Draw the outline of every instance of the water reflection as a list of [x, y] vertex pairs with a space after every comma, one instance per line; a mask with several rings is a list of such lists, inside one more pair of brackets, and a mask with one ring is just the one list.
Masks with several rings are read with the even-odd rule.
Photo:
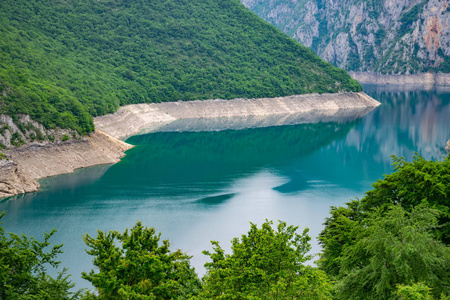
[[155, 132], [179, 132], [192, 131], [196, 132], [201, 131], [241, 130], [253, 128], [262, 128], [278, 126], [319, 123], [343, 123], [358, 120], [374, 109], [374, 107], [367, 107], [365, 108], [339, 109], [319, 110], [314, 110], [300, 113], [290, 114], [281, 114], [265, 116], [228, 117], [214, 118], [190, 119], [180, 119], [157, 127], [145, 128], [140, 131], [140, 134]]
[[[80, 273], [91, 269], [91, 258], [85, 253], [81, 235], [87, 233], [95, 235], [97, 229], [121, 231], [134, 225], [137, 219], [149, 226], [153, 226], [172, 242], [173, 248], [180, 248], [194, 256], [193, 264], [201, 274], [205, 258], [200, 251], [210, 248], [209, 240], [217, 240], [226, 247], [232, 238], [249, 230], [249, 221], [260, 224], [265, 219], [281, 220], [304, 227], [310, 227], [312, 236], [318, 236], [330, 205], [340, 205], [352, 198], [363, 196], [373, 182], [392, 170], [390, 155], [406, 156], [410, 160], [416, 151], [426, 158], [438, 159], [443, 155], [446, 141], [450, 136], [450, 93], [446, 90], [428, 91], [367, 87], [366, 92], [384, 104], [359, 120], [345, 119], [334, 122], [236, 130], [197, 132], [161, 132], [132, 137], [128, 141], [136, 145], [119, 164], [108, 166], [97, 166], [42, 181], [44, 188], [41, 192], [15, 197], [0, 203], [0, 211], [9, 210], [3, 221], [7, 231], [42, 237], [42, 232], [56, 228], [60, 231], [52, 238], [55, 244], [64, 243], [64, 253], [59, 259], [69, 268], [78, 287], [89, 287], [80, 277]], [[313, 240], [313, 251], [320, 251], [317, 243]], [[185, 128], [200, 128], [191, 124]]]
[[173, 196], [203, 193], [208, 194], [227, 186], [229, 182], [240, 176], [257, 172], [263, 168], [282, 169], [294, 159], [306, 156], [329, 144], [334, 140], [344, 138], [351, 129], [356, 125], [357, 121], [345, 123], [324, 123], [249, 129], [238, 131], [230, 130], [215, 132], [182, 132], [157, 133], [132, 137], [127, 141], [138, 146], [129, 151], [123, 165], [112, 166], [123, 170], [108, 173], [105, 177], [110, 182], [115, 182], [134, 187], [145, 186], [145, 189], [162, 196]]
[[445, 145], [450, 136], [450, 87], [438, 87], [432, 92], [421, 90], [417, 87], [405, 86], [402, 91], [394, 90], [392, 86], [365, 86], [366, 92], [384, 104], [380, 108], [367, 115], [363, 120], [361, 125], [351, 130], [345, 140], [345, 146], [337, 147], [338, 152], [343, 149], [348, 152], [348, 147], [352, 148], [361, 153], [372, 153], [377, 162], [389, 162], [393, 154], [411, 159], [415, 151], [427, 159], [440, 159], [446, 154]]

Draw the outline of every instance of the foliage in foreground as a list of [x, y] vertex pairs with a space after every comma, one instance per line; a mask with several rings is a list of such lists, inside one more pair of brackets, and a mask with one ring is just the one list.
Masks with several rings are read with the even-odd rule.
[[96, 239], [87, 234], [84, 238], [86, 245], [92, 248], [86, 252], [94, 257], [93, 264], [100, 270], [96, 274], [93, 269], [88, 273], [83, 272], [82, 277], [91, 282], [98, 292], [98, 299], [187, 299], [196, 294], [200, 288], [200, 282], [194, 270], [190, 265], [189, 261], [190, 257], [179, 250], [175, 252], [169, 252], [169, 241], [165, 240], [159, 246], [160, 234], [156, 234], [154, 228], [146, 228], [139, 221], [129, 232], [128, 228], [122, 235], [116, 231], [105, 233], [99, 230]]
[[311, 248], [309, 244], [310, 238], [307, 234], [308, 228], [301, 234], [296, 233], [298, 227], [288, 226], [283, 222], [279, 222], [276, 231], [272, 227], [272, 222], [266, 221], [259, 229], [256, 224], [251, 224], [251, 228], [248, 234], [232, 240], [232, 254], [225, 254], [217, 241], [213, 241], [214, 252], [204, 251], [203, 253], [211, 257], [212, 262], [206, 263], [207, 273], [204, 279], [203, 290], [198, 299], [330, 299], [332, 286], [326, 275], [321, 271], [303, 264], [312, 257], [306, 254]]
[[[416, 156], [413, 162], [407, 163], [401, 158], [394, 158], [395, 171], [373, 185], [374, 189], [368, 192], [363, 199], [349, 202], [346, 207], [331, 207], [331, 217], [326, 219], [325, 228], [320, 235], [319, 239], [323, 249], [319, 263], [321, 268], [330, 276], [336, 280], [336, 294], [338, 299], [394, 299], [399, 296], [396, 292], [397, 286], [409, 286], [418, 289], [418, 284], [423, 284], [430, 289], [431, 296], [437, 298], [441, 295], [450, 295], [450, 268], [449, 229], [448, 224], [449, 216], [450, 168], [449, 157], [441, 162], [428, 161]], [[406, 293], [409, 289], [397, 290]]]
[[[99, 231], [96, 238], [85, 235], [85, 242], [91, 249], [87, 252], [94, 256], [94, 264], [100, 271], [81, 274], [96, 288], [98, 294], [83, 295], [84, 299], [306, 299], [403, 299], [425, 300], [434, 299], [448, 300], [450, 295], [450, 248], [446, 242], [448, 235], [448, 194], [450, 190], [448, 171], [449, 158], [441, 162], [426, 161], [417, 156], [412, 164], [399, 159], [394, 159], [396, 167], [394, 173], [375, 183], [373, 190], [368, 192], [363, 199], [349, 202], [346, 207], [331, 207], [331, 213], [319, 238], [323, 248], [318, 269], [304, 264], [312, 258], [306, 253], [310, 250], [308, 230], [299, 235], [296, 228], [281, 221], [275, 229], [272, 222], [267, 221], [259, 228], [252, 223], [248, 233], [232, 240], [231, 254], [226, 254], [217, 241], [213, 243], [213, 252], [205, 251], [212, 261], [205, 264], [207, 272], [201, 284], [189, 262], [190, 257], [180, 251], [169, 252], [169, 241], [159, 242], [161, 236], [156, 234], [154, 229], [145, 227], [139, 222], [130, 230], [126, 230], [123, 234], [113, 231], [106, 233]], [[44, 264], [57, 265], [55, 259], [62, 246], [54, 246], [49, 253], [44, 251], [53, 232], [46, 234], [45, 241], [41, 243], [29, 238], [11, 234], [8, 239], [0, 227], [0, 296], [5, 299], [77, 299], [81, 294], [68, 292], [73, 285], [62, 272], [55, 280], [47, 275]]]
[[[47, 266], [56, 267], [60, 264], [56, 259], [57, 254], [62, 253], [61, 245], [53, 246], [47, 253], [44, 249], [50, 245], [49, 240], [56, 230], [52, 230], [49, 234], [45, 233], [45, 237], [43, 243], [23, 235], [12, 234], [6, 235], [4, 228], [0, 226], [0, 299], [74, 299], [78, 299], [80, 292], [72, 292], [69, 290], [75, 286], [65, 274], [65, 270], [59, 273], [56, 278], [49, 276], [46, 270]], [[4, 211], [0, 216], [0, 220], [5, 214]]]
[[347, 245], [339, 258], [341, 268], [337, 277], [337, 294], [339, 299], [393, 299], [397, 284], [411, 284], [422, 282], [432, 288], [432, 292], [437, 296], [443, 293], [449, 293], [450, 271], [450, 248], [434, 238], [431, 230], [436, 228], [438, 211], [419, 206], [409, 213], [399, 206], [392, 206], [386, 214], [375, 213], [355, 228], [355, 243]]

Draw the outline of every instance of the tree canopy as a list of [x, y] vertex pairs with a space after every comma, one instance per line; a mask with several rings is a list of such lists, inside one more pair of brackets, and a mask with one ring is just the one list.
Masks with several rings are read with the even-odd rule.
[[331, 207], [331, 217], [326, 219], [324, 229], [318, 238], [323, 249], [319, 262], [320, 268], [337, 281], [336, 294], [338, 299], [393, 299], [416, 293], [427, 296], [427, 291], [420, 286], [423, 285], [429, 289], [429, 297], [438, 297], [442, 294], [450, 295], [450, 249], [448, 245], [449, 239], [449, 204], [450, 178], [449, 157], [441, 161], [428, 161], [416, 155], [413, 162], [408, 163], [402, 158], [394, 157], [394, 172], [373, 184], [373, 190], [368, 191], [363, 199], [350, 201], [346, 207]]
[[83, 272], [82, 277], [92, 283], [98, 293], [98, 299], [188, 299], [197, 293], [200, 287], [200, 282], [194, 270], [190, 265], [189, 261], [190, 257], [179, 250], [170, 253], [168, 240], [164, 240], [160, 246], [160, 234], [156, 234], [154, 228], [144, 227], [140, 221], [130, 230], [126, 230], [122, 235], [116, 231], [105, 233], [99, 230], [96, 239], [88, 235], [83, 237], [86, 244], [90, 249], [86, 252], [94, 257], [93, 264], [99, 269], [97, 274], [93, 269], [88, 273]]
[[203, 253], [209, 256], [212, 261], [205, 264], [207, 271], [204, 280], [203, 289], [199, 299], [331, 299], [331, 283], [323, 272], [304, 264], [312, 257], [306, 254], [310, 249], [308, 229], [304, 230], [302, 234], [295, 233], [299, 227], [287, 226], [285, 222], [279, 222], [276, 231], [272, 227], [272, 222], [266, 221], [259, 229], [256, 224], [252, 224], [249, 233], [233, 239], [231, 247], [232, 254], [226, 254], [217, 241], [212, 242], [214, 252], [204, 251]]
[[[44, 241], [40, 242], [31, 237], [10, 233], [6, 235], [4, 227], [0, 226], [0, 298], [5, 300], [20, 299], [78, 299], [80, 295], [80, 291], [70, 291], [75, 285], [69, 280], [65, 270], [61, 272], [54, 278], [49, 275], [47, 269], [49, 266], [56, 267], [61, 263], [56, 260], [57, 255], [62, 252], [61, 245], [52, 246], [48, 252], [44, 249], [50, 246], [49, 238], [57, 231], [53, 230], [49, 233], [44, 233]], [[6, 214], [4, 212], [0, 214], [0, 220]]]
[[30, 114], [32, 118], [50, 128], [57, 126], [76, 129], [80, 132], [89, 132], [94, 129], [91, 117], [113, 112], [122, 104], [218, 98], [235, 98], [271, 97], [297, 94], [348, 91], [361, 91], [362, 87], [345, 72], [318, 58], [315, 54], [275, 28], [257, 17], [236, 0], [182, 0], [166, 1], [162, 0], [142, 1], [110, 0], [106, 1], [88, 0], [16, 0], [0, 2], [0, 102], [0, 113], [15, 114], [21, 113]]

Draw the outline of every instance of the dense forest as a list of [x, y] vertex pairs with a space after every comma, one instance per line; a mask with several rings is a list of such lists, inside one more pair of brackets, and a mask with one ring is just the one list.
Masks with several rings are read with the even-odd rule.
[[211, 241], [213, 251], [202, 251], [208, 258], [205, 276], [200, 280], [190, 264], [190, 257], [180, 250], [171, 252], [169, 240], [160, 241], [161, 234], [139, 222], [131, 229], [122, 233], [97, 231], [97, 236], [84, 235], [84, 240], [96, 268], [81, 275], [95, 287], [95, 294], [90, 291], [76, 291], [65, 270], [55, 277], [48, 275], [47, 268], [58, 265], [57, 255], [62, 252], [62, 244], [45, 251], [53, 232], [46, 234], [43, 243], [23, 235], [7, 234], [0, 226], [0, 295], [2, 299], [247, 299], [402, 299], [416, 300], [450, 299], [450, 207], [449, 202], [450, 180], [450, 156], [442, 161], [429, 161], [417, 156], [412, 163], [394, 157], [394, 172], [377, 181], [362, 199], [349, 201], [344, 207], [332, 207], [319, 240], [323, 248], [316, 267], [308, 264], [311, 260], [308, 228], [299, 233], [299, 228], [280, 221], [276, 224], [267, 220], [260, 226], [251, 223], [248, 233], [231, 240], [231, 253], [227, 254], [217, 241]]
[[311, 51], [256, 16], [236, 0], [172, 0], [136, 1], [114, 0], [99, 1], [95, 0], [9, 0], [0, 2], [0, 112], [8, 115], [27, 114], [47, 128], [72, 128], [81, 133], [91, 132], [94, 128], [92, 117], [113, 112], [121, 105], [135, 103], [221, 98], [225, 99], [282, 96], [296, 94], [348, 91], [361, 91], [361, 86], [343, 71], [320, 59]]

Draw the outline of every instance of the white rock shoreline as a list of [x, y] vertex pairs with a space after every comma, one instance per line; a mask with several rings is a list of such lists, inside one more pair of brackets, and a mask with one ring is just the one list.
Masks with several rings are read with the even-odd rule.
[[350, 76], [354, 79], [358, 81], [363, 84], [382, 84], [405, 85], [422, 85], [432, 87], [436, 85], [440, 86], [441, 85], [445, 86], [450, 84], [450, 73], [424, 73], [405, 75], [407, 74], [397, 75], [390, 75], [374, 73], [362, 72], [349, 72]]
[[123, 139], [141, 132], [155, 131], [173, 121], [185, 119], [199, 119], [245, 117], [253, 117], [286, 116], [297, 114], [314, 113], [321, 116], [325, 119], [343, 111], [354, 110], [355, 114], [364, 109], [378, 107], [380, 103], [363, 92], [357, 93], [321, 94], [298, 95], [274, 98], [242, 99], [224, 100], [220, 99], [210, 100], [185, 101], [145, 104], [128, 105], [120, 108], [116, 113], [95, 118], [95, 124], [96, 128], [118, 139]]
[[[33, 144], [5, 152], [10, 160], [0, 164], [0, 197], [7, 197], [17, 194], [36, 191], [39, 187], [38, 179], [72, 172], [76, 169], [102, 164], [110, 164], [118, 162], [132, 146], [120, 140], [139, 133], [143, 130], [154, 131], [176, 120], [197, 119], [228, 118], [237, 117], [246, 120], [247, 117], [258, 120], [259, 127], [288, 124], [294, 115], [305, 122], [313, 120], [333, 120], [333, 116], [360, 117], [381, 104], [361, 91], [360, 93], [319, 94], [301, 95], [275, 98], [220, 100], [186, 101], [146, 104], [138, 104], [121, 107], [116, 113], [95, 118], [96, 131], [80, 140], [72, 140], [50, 144]], [[271, 121], [265, 122], [266, 117]], [[235, 128], [241, 128], [241, 124]]]

